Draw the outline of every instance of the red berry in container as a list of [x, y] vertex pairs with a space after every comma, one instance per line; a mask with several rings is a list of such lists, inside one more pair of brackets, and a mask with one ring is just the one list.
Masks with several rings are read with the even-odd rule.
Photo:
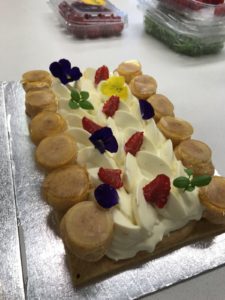
[[221, 5], [217, 5], [214, 10], [214, 15], [217, 16], [225, 16], [225, 4], [219, 4]]

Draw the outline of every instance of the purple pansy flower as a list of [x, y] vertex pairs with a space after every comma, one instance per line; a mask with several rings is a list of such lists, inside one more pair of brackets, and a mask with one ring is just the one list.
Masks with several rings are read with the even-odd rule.
[[66, 84], [70, 82], [79, 80], [82, 75], [79, 68], [77, 67], [72, 67], [71, 69], [71, 63], [66, 59], [61, 59], [57, 62], [52, 62], [49, 68], [53, 76], [59, 78], [62, 84]]
[[116, 138], [115, 138], [111, 129], [112, 128], [106, 127], [104, 127], [96, 131], [91, 135], [89, 139], [100, 152], [100, 153], [104, 153], [107, 150], [112, 153], [114, 153], [118, 151], [118, 144]]
[[115, 188], [110, 185], [106, 184], [101, 184], [95, 189], [94, 193], [96, 200], [100, 206], [101, 206], [104, 208], [110, 208], [118, 204], [119, 198], [118, 194]]
[[153, 117], [154, 117], [154, 110], [152, 106], [148, 101], [144, 100], [139, 100], [140, 109], [141, 115], [144, 120], [147, 120]]

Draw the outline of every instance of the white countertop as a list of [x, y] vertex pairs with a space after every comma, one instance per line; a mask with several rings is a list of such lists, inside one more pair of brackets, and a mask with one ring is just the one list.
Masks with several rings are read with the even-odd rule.
[[[121, 62], [128, 59], [139, 59], [142, 63], [144, 72], [155, 77], [158, 82], [158, 91], [168, 96], [174, 104], [176, 115], [191, 122], [195, 129], [194, 137], [202, 140], [211, 146], [213, 153], [213, 159], [218, 171], [225, 176], [225, 165], [224, 161], [225, 145], [224, 137], [225, 125], [224, 117], [225, 113], [225, 49], [218, 55], [207, 56], [199, 58], [192, 58], [176, 54], [151, 37], [144, 33], [142, 13], [137, 9], [135, 0], [111, 1], [129, 14], [129, 25], [121, 37], [92, 40], [76, 40], [62, 29], [46, 1], [26, 0], [1, 0], [0, 5], [0, 36], [1, 40], [0, 47], [0, 81], [19, 80], [23, 72], [33, 69], [47, 69], [50, 63], [61, 58], [66, 58], [82, 69], [89, 66], [97, 67], [104, 64], [113, 69]], [[225, 267], [220, 268], [145, 298], [154, 300], [159, 299], [171, 299], [225, 300], [225, 286], [224, 281]]]

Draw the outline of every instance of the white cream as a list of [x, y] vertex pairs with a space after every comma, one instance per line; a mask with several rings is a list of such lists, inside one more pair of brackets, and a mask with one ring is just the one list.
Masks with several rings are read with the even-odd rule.
[[[121, 169], [123, 173], [123, 179], [124, 187], [117, 190], [119, 195], [119, 204], [112, 209], [115, 226], [112, 244], [108, 251], [107, 256], [115, 260], [130, 258], [134, 256], [140, 251], [154, 251], [156, 244], [172, 231], [179, 229], [186, 225], [190, 220], [199, 220], [202, 215], [202, 207], [199, 201], [197, 188], [194, 192], [184, 192], [173, 187], [172, 182], [174, 178], [185, 174], [183, 164], [175, 158], [171, 141], [166, 139], [157, 127], [153, 119], [145, 121], [141, 117], [138, 100], [129, 92], [129, 98], [125, 101], [120, 101], [119, 108], [113, 117], [107, 118], [102, 111], [103, 104], [107, 98], [100, 91], [100, 85], [96, 88], [94, 84], [94, 78], [95, 70], [90, 68], [84, 72], [84, 76], [79, 80], [78, 85], [79, 89], [88, 91], [90, 95], [90, 100], [95, 107], [94, 111], [88, 111], [80, 109], [74, 110], [70, 109], [68, 105], [68, 101], [70, 94], [59, 82], [55, 82], [53, 88], [59, 99], [59, 113], [63, 115], [67, 120], [69, 127], [68, 132], [76, 138], [78, 145], [78, 163], [87, 167], [92, 184], [94, 188], [101, 183], [98, 174], [99, 167]], [[89, 140], [90, 134], [82, 128], [82, 118], [85, 116], [102, 126], [107, 126], [111, 128], [117, 140], [119, 148], [117, 153], [111, 153], [106, 151], [103, 155], [95, 148]], [[170, 177], [171, 183], [171, 190], [168, 201], [164, 208], [160, 209], [146, 202], [143, 193], [143, 187], [152, 180], [159, 174], [164, 174]], [[124, 151], [124, 144], [135, 131], [140, 131], [144, 133], [144, 139], [140, 151], [134, 156]], [[93, 199], [93, 192], [91, 192], [90, 199]]]

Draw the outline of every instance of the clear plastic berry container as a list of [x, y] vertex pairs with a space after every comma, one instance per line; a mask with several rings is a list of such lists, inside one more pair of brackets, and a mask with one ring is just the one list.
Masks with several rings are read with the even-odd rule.
[[121, 34], [124, 28], [127, 24], [127, 15], [113, 5], [107, 0], [105, 6], [93, 5], [88, 5], [81, 1], [64, 0], [66, 1], [51, 0], [51, 3], [57, 11], [58, 16], [61, 22], [67, 29], [67, 30], [78, 38], [94, 38], [116, 36]]
[[[199, 1], [191, 0], [139, 0], [139, 4], [144, 12], [144, 23], [146, 32], [150, 34], [162, 42], [175, 51], [184, 54], [191, 56], [200, 56], [200, 55], [216, 53], [220, 52], [224, 45], [225, 37], [225, 4], [220, 4], [216, 5], [203, 3]], [[214, 1], [222, 1], [220, 0], [211, 0]]]

